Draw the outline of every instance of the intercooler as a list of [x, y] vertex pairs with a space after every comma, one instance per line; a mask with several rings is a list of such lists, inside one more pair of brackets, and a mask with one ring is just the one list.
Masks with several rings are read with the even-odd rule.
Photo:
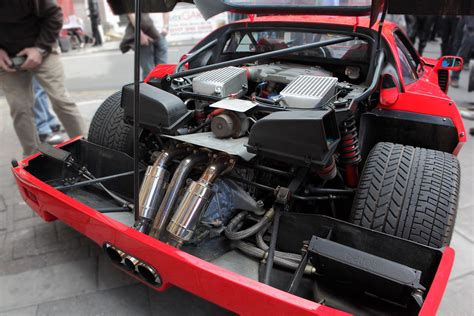
[[201, 74], [193, 79], [193, 92], [204, 95], [211, 95], [225, 98], [235, 94], [240, 94], [247, 89], [248, 83], [245, 69], [235, 67], [227, 67], [219, 69], [213, 70]]
[[301, 75], [285, 87], [280, 93], [282, 102], [286, 106], [290, 108], [308, 109], [312, 109], [325, 104], [336, 94], [336, 86], [338, 82], [338, 79], [334, 77], [326, 77], [306, 75]]

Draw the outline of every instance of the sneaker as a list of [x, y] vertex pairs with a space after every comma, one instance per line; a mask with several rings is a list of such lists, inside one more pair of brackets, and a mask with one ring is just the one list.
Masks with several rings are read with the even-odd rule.
[[459, 88], [459, 80], [452, 80], [451, 82], [451, 86], [454, 88]]
[[63, 140], [62, 136], [56, 133], [52, 133], [50, 134], [40, 134], [39, 137], [41, 142], [43, 143], [47, 143], [51, 145], [54, 145], [59, 144], [63, 142]]
[[50, 126], [50, 130], [51, 129], [53, 133], [57, 133], [61, 131], [61, 125], [57, 124], [58, 125], [54, 125]]

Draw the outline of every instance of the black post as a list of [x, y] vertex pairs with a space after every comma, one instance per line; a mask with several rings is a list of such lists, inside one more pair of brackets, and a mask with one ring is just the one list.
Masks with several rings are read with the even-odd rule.
[[139, 95], [140, 87], [140, 43], [141, 21], [141, 0], [135, 0], [135, 38], [134, 73], [134, 134], [133, 132], [134, 138], [134, 214], [135, 220], [138, 220], [139, 204], [140, 177], [139, 176], [139, 136], [140, 106], [140, 93]]

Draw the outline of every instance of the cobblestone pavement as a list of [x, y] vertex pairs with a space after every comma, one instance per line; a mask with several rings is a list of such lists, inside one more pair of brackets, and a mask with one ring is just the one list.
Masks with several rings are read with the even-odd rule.
[[[173, 288], [164, 293], [157, 293], [136, 282], [113, 267], [102, 253], [99, 247], [60, 222], [46, 223], [33, 213], [20, 197], [10, 171], [10, 159], [21, 157], [21, 152], [12, 128], [5, 99], [0, 96], [0, 137], [1, 141], [0, 166], [0, 315], [203, 315], [228, 314], [224, 310], [183, 291]], [[459, 157], [462, 168], [462, 181], [458, 215], [452, 245], [457, 251], [454, 268], [439, 314], [444, 315], [473, 315], [474, 271], [473, 253], [474, 239], [474, 189], [473, 185], [474, 173], [474, 141], [471, 137], [464, 147]], [[96, 91], [83, 93], [73, 93], [73, 98], [79, 101], [81, 112], [90, 120], [99, 102], [114, 91]], [[474, 97], [455, 89], [452, 93], [456, 101], [465, 104]], [[466, 127], [474, 127], [474, 122], [466, 121]]]

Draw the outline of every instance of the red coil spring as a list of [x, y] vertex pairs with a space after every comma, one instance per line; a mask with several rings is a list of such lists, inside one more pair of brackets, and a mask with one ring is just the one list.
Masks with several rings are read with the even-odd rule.
[[350, 187], [357, 187], [359, 181], [358, 166], [362, 159], [360, 152], [357, 127], [355, 119], [352, 114], [343, 124], [343, 128], [341, 130], [341, 142], [338, 149], [340, 154], [339, 158], [339, 162], [345, 166], [346, 172], [346, 184]]

